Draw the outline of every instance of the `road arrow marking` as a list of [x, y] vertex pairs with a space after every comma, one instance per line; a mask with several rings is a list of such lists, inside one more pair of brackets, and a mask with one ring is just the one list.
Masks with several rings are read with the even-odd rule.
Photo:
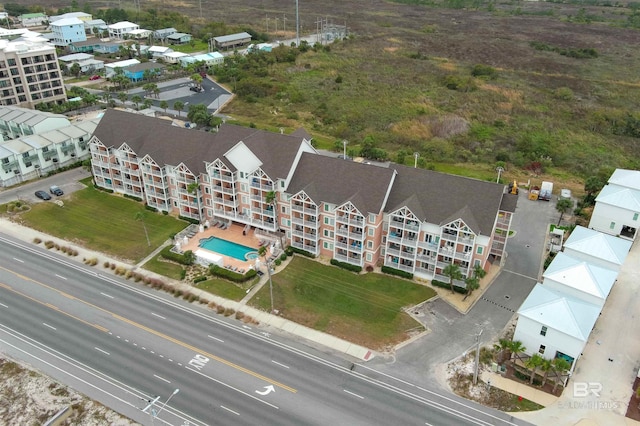
[[255, 392], [263, 396], [264, 396], [272, 392], [275, 392], [275, 389], [273, 385], [268, 385], [270, 386], [265, 386], [265, 391], [262, 392], [257, 390]]

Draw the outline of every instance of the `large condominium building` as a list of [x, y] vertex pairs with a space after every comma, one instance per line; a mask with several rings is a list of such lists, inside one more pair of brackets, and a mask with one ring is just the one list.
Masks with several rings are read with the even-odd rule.
[[41, 38], [30, 38], [12, 41], [6, 40], [0, 40], [0, 105], [16, 105], [31, 108], [37, 104], [63, 101], [67, 99], [55, 49], [56, 48]]
[[216, 134], [177, 128], [166, 121], [108, 109], [90, 141], [92, 171], [97, 185], [120, 193], [139, 197], [152, 207], [202, 221], [222, 220], [247, 225], [263, 232], [285, 237], [291, 245], [317, 255], [364, 267], [379, 264], [410, 272], [420, 277], [444, 279], [442, 270], [451, 263], [458, 264], [466, 276], [470, 275], [475, 264], [487, 268], [490, 262], [503, 258], [517, 197], [506, 193], [502, 185], [396, 165], [388, 168], [342, 160], [320, 155], [312, 148], [310, 136], [302, 130], [287, 135], [224, 124]]

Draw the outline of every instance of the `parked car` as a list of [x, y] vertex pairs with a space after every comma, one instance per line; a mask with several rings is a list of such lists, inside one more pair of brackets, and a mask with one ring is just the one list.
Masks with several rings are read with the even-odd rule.
[[192, 86], [188, 89], [194, 92], [204, 92], [204, 89], [200, 87], [194, 86]]
[[50, 187], [50, 193], [55, 195], [58, 196], [62, 196], [64, 193], [61, 188], [55, 185], [54, 185]]
[[98, 75], [93, 75], [88, 79], [94, 81], [94, 80], [98, 80], [102, 77]]
[[45, 200], [51, 200], [51, 196], [46, 192], [41, 190], [35, 192], [35, 196], [40, 199]]

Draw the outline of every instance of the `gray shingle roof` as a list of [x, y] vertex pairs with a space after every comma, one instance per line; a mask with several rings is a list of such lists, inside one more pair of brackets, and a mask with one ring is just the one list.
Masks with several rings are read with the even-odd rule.
[[126, 142], [141, 158], [145, 155], [150, 155], [158, 164], [176, 166], [182, 162], [196, 175], [205, 172], [205, 162], [212, 162], [219, 158], [233, 170], [235, 170], [231, 163], [224, 158], [224, 154], [241, 140], [263, 162], [263, 170], [273, 179], [286, 178], [302, 139], [287, 135], [283, 135], [227, 124], [223, 124], [217, 133], [210, 133], [173, 126], [167, 121], [112, 109], [108, 109], [93, 134], [107, 146], [119, 147]]
[[394, 170], [371, 165], [363, 164], [304, 152], [286, 192], [295, 194], [302, 190], [317, 203], [323, 201], [338, 205], [351, 201], [362, 214], [381, 212], [390, 186], [393, 182]]
[[393, 164], [389, 167], [398, 171], [385, 211], [390, 213], [404, 206], [409, 207], [420, 220], [442, 225], [456, 219], [461, 218], [476, 234], [491, 235], [497, 213], [501, 206], [503, 199], [504, 185], [426, 170], [407, 167]]

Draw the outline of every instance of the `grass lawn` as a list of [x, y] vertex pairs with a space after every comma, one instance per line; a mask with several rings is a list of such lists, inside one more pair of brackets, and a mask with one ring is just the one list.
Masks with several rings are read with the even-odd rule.
[[[403, 307], [411, 306], [433, 297], [435, 293], [432, 289], [407, 281], [380, 274], [357, 275], [339, 268], [325, 265], [302, 257], [296, 256], [287, 267], [273, 276], [274, 307], [280, 311], [282, 316], [293, 321], [371, 348], [377, 349], [400, 342], [407, 337], [407, 332], [419, 326], [410, 316], [401, 311]], [[268, 311], [270, 307], [269, 286], [265, 285], [250, 303]]]
[[[90, 186], [64, 198], [64, 208], [49, 202], [33, 204], [31, 211], [19, 215], [22, 224], [48, 234], [80, 244], [90, 249], [109, 254], [121, 259], [137, 262], [149, 254], [173, 234], [186, 227], [187, 223], [170, 216], [154, 213], [145, 209], [141, 203], [97, 190]], [[143, 221], [135, 220], [138, 213], [142, 213]], [[150, 245], [147, 244], [144, 227], [148, 234]]]
[[143, 268], [148, 270], [175, 280], [181, 280], [181, 272], [184, 268], [180, 265], [170, 262], [161, 260], [161, 255], [158, 254], [143, 265]]
[[236, 301], [240, 301], [246, 294], [246, 290], [256, 283], [258, 278], [242, 285], [238, 285], [222, 279], [212, 278], [195, 284], [194, 287], [208, 292], [224, 298]]

